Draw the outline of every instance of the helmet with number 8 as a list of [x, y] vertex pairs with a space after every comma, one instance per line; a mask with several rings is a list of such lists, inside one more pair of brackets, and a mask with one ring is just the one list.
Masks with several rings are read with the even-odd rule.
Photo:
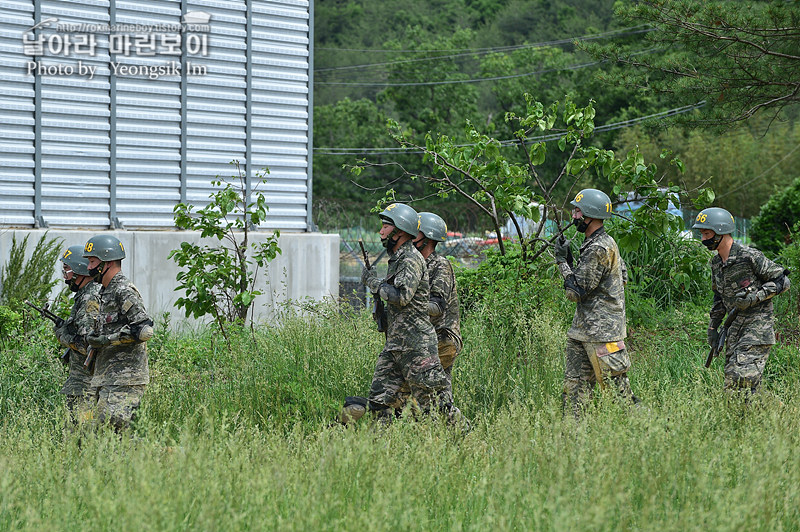
[[426, 238], [438, 242], [444, 242], [446, 239], [447, 229], [446, 224], [442, 218], [435, 214], [430, 212], [421, 212], [419, 216], [420, 225], [419, 229]]
[[86, 258], [95, 257], [104, 262], [116, 260], [121, 260], [125, 258], [126, 254], [123, 246], [119, 239], [111, 235], [105, 234], [101, 234], [93, 237], [88, 240], [83, 248], [82, 256]]
[[596, 219], [608, 219], [612, 217], [613, 206], [609, 197], [603, 192], [599, 190], [588, 188], [580, 191], [570, 203], [573, 206], [581, 210], [584, 216]]
[[695, 229], [708, 229], [713, 231], [718, 235], [730, 234], [734, 232], [735, 228], [735, 224], [734, 217], [725, 209], [717, 207], [713, 207], [702, 210], [698, 215], [692, 228]]

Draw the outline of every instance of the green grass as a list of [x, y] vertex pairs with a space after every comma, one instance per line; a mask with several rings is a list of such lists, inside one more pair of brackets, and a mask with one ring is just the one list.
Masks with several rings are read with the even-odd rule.
[[285, 325], [235, 333], [231, 349], [211, 329], [169, 335], [162, 330], [150, 343], [152, 381], [131, 440], [105, 432], [80, 435], [64, 430], [63, 398], [57, 393], [64, 378], [48, 328], [30, 330], [25, 340], [0, 352], [0, 530], [800, 530], [800, 354], [797, 345], [776, 345], [768, 366], [766, 399], [746, 407], [728, 403], [722, 391], [721, 360], [709, 370], [703, 369], [706, 308], [690, 306], [668, 312], [647, 311], [647, 302], [631, 302], [644, 312], [632, 322], [628, 344], [633, 359], [632, 386], [648, 409], [630, 412], [609, 398], [599, 396], [581, 423], [561, 416], [562, 352], [572, 309], [550, 285], [524, 301], [486, 301], [464, 318], [465, 347], [454, 372], [456, 402], [473, 421], [473, 431], [464, 436], [451, 431], [438, 420], [402, 420], [385, 429], [363, 421], [354, 430], [330, 425], [345, 395], [366, 394], [381, 339], [367, 314], [347, 315], [321, 306], [305, 318], [287, 318]]

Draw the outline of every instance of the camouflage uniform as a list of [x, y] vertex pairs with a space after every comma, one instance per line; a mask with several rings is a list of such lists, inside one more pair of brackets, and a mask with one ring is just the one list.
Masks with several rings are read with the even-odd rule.
[[448, 381], [451, 381], [451, 373], [454, 360], [462, 349], [462, 340], [460, 332], [460, 308], [455, 277], [452, 265], [447, 258], [438, 254], [434, 250], [426, 260], [427, 269], [430, 281], [430, 295], [431, 301], [436, 302], [443, 310], [442, 314], [429, 318], [437, 334], [439, 358], [448, 376]]
[[627, 281], [627, 271], [615, 241], [602, 226], [586, 238], [580, 249], [580, 254], [574, 270], [566, 263], [559, 263], [559, 268], [564, 278], [567, 298], [578, 303], [571, 327], [567, 333], [567, 343], [565, 356], [564, 401], [571, 403], [575, 412], [579, 412], [580, 406], [591, 398], [593, 386], [597, 382], [603, 389], [609, 380], [621, 395], [635, 402], [627, 374], [631, 364], [625, 345], [626, 323], [624, 286]]
[[84, 366], [87, 350], [85, 336], [91, 333], [99, 310], [99, 294], [103, 285], [91, 281], [76, 292], [73, 298], [73, 305], [69, 317], [62, 326], [55, 329], [55, 335], [62, 346], [69, 348], [67, 355], [69, 370], [69, 375], [60, 392], [66, 395], [67, 406], [73, 419], [80, 413], [89, 392], [92, 375]]
[[[740, 310], [728, 330], [726, 355], [724, 373], [726, 390], [748, 389], [755, 392], [760, 384], [762, 375], [771, 347], [775, 342], [773, 327], [773, 301], [768, 299], [748, 308]], [[726, 314], [736, 308], [736, 301], [742, 293], [755, 292], [761, 289], [765, 283], [781, 277], [784, 272], [783, 268], [766, 258], [760, 251], [733, 242], [727, 261], [723, 262], [718, 253], [711, 258], [713, 301], [710, 316], [710, 329], [717, 329], [722, 322]]]
[[[100, 293], [100, 308], [94, 331], [95, 335], [109, 336], [110, 343], [97, 349], [94, 375], [91, 383], [93, 396], [100, 422], [110, 422], [115, 429], [120, 430], [127, 428], [140, 403], [145, 387], [149, 382], [148, 356], [145, 342], [152, 334], [152, 321], [147, 313], [138, 290], [120, 271]], [[148, 333], [144, 336], [142, 331], [148, 328]]]
[[[447, 387], [448, 380], [437, 355], [437, 343], [435, 331], [428, 318], [429, 285], [427, 269], [423, 258], [411, 241], [406, 241], [389, 258], [387, 277], [379, 290], [380, 298], [387, 300], [388, 325], [385, 347], [378, 357], [368, 400], [370, 409], [380, 415], [389, 415], [390, 410], [402, 407], [402, 399], [399, 392], [404, 381], [408, 382], [413, 397], [421, 409], [428, 412], [432, 407], [452, 408], [452, 396]], [[395, 290], [386, 289], [390, 284]]]
[[[452, 369], [455, 359], [461, 351], [463, 343], [460, 333], [460, 309], [455, 278], [452, 266], [446, 257], [439, 255], [434, 251], [425, 259], [430, 283], [430, 300], [444, 310], [440, 315], [429, 317], [437, 335], [438, 345], [438, 355], [447, 377], [448, 387], [452, 395]], [[409, 384], [404, 383], [399, 393], [401, 404], [405, 403], [410, 394]]]

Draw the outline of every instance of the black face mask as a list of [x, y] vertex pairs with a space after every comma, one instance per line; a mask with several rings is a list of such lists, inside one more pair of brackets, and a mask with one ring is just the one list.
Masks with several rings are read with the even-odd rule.
[[701, 240], [702, 244], [710, 250], [712, 251], [717, 249], [722, 239], [722, 235], [716, 235], [713, 237], [705, 240]]
[[399, 239], [399, 231], [395, 228], [386, 238], [382, 238], [381, 242], [384, 248], [386, 248], [390, 253], [394, 249]]
[[95, 281], [102, 284], [102, 279], [105, 268], [106, 263], [102, 261], [99, 265], [94, 268], [90, 268], [88, 271], [89, 274], [93, 279]]
[[72, 292], [76, 292], [79, 290], [79, 286], [74, 277], [69, 281], [67, 283], [69, 287]]
[[586, 218], [584, 217], [580, 218], [576, 224], [576, 228], [578, 232], [585, 233], [588, 228], [590, 222], [587, 222]]

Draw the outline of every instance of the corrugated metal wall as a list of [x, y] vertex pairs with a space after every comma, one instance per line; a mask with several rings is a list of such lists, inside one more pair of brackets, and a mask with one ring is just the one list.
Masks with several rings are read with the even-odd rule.
[[[129, 229], [172, 228], [172, 209], [180, 200], [199, 206], [206, 204], [215, 178], [235, 175], [231, 160], [239, 160], [251, 188], [257, 184], [256, 174], [268, 166], [267, 182], [257, 188], [265, 194], [270, 210], [264, 229], [309, 230], [311, 191], [311, 19], [314, 7], [306, 0], [247, 1], [167, 0], [108, 1], [104, 0], [0, 0], [3, 15], [0, 31], [0, 225], [26, 227], [46, 224], [52, 227], [107, 228], [120, 224]], [[180, 46], [184, 56], [147, 55], [110, 48], [108, 33], [95, 33], [97, 45], [95, 55], [52, 56], [46, 46], [44, 56], [32, 57], [23, 53], [23, 32], [35, 24], [54, 16], [60, 24], [179, 24], [187, 12], [210, 13], [207, 54], [190, 54], [184, 37]], [[180, 74], [152, 78], [114, 73], [109, 61], [135, 66], [163, 66], [171, 60], [184, 64]], [[78, 60], [97, 69], [91, 81], [84, 75], [29, 75], [27, 62], [38, 60], [48, 65], [76, 65]], [[61, 34], [52, 26], [31, 31], [30, 36]], [[187, 72], [187, 64], [206, 69], [204, 74]]]

